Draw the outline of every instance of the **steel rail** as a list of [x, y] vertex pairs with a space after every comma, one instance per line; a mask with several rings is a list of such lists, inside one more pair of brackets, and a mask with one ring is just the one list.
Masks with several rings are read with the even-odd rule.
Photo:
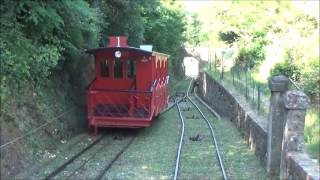
[[161, 112], [160, 115], [164, 114], [170, 110], [174, 107], [179, 103], [182, 101], [184, 101], [182, 100], [186, 97], [182, 98], [176, 102], [175, 102], [170, 106]]
[[69, 179], [78, 172], [91, 160], [98, 154], [103, 150], [105, 149], [105, 146], [107, 146], [111, 144], [110, 142], [107, 143], [102, 145], [104, 146], [101, 147], [92, 155], [86, 160], [78, 167], [64, 179], [68, 180]]
[[132, 143], [136, 137], [137, 135], [133, 137], [132, 138], [122, 149], [121, 149], [111, 161], [112, 162], [108, 163], [98, 176], [95, 178], [93, 179], [98, 180], [102, 179], [102, 178], [105, 174], [112, 166], [118, 159], [128, 148]]
[[[193, 105], [198, 111], [206, 122], [210, 129], [211, 135], [213, 139], [215, 147], [216, 152], [220, 166], [223, 176], [224, 180], [227, 180], [227, 176], [225, 170], [223, 162], [221, 155], [219, 146], [217, 142], [216, 137], [214, 133], [214, 131], [209, 121], [205, 116], [198, 106], [195, 103], [190, 97], [189, 94], [189, 90], [191, 86], [191, 83], [190, 83], [187, 93], [186, 98], [187, 96], [187, 98]], [[193, 80], [190, 81], [192, 82]]]
[[64, 163], [48, 175], [45, 179], [46, 180], [48, 180], [52, 178], [62, 171], [66, 166], [70, 164], [81, 155], [85, 152], [92, 148], [95, 145], [103, 139], [106, 135], [105, 134], [96, 139], [93, 143], [89, 144], [86, 148], [83, 149], [71, 158], [66, 162]]
[[213, 115], [217, 117], [219, 121], [221, 120], [221, 116], [213, 109], [203, 100], [195, 93], [194, 95], [198, 101], [199, 101], [205, 106], [206, 106], [207, 109], [212, 112]]
[[[179, 167], [180, 159], [181, 152], [183, 139], [184, 135], [185, 128], [184, 121], [179, 105], [180, 101], [177, 103], [175, 99], [175, 104], [178, 110], [181, 124], [181, 127], [180, 138], [177, 154], [175, 168], [173, 180], [176, 180], [177, 179]], [[186, 96], [181, 99], [182, 101]]]
[[[134, 138], [115, 156], [115, 157], [104, 169], [97, 177], [98, 178], [94, 178], [97, 180], [101, 179], [106, 172], [110, 169], [112, 165], [121, 155], [130, 145], [133, 142]], [[175, 106], [179, 107], [178, 106], [178, 104], [186, 98], [186, 96], [182, 98], [178, 101], [175, 101], [173, 105], [172, 105], [160, 113], [160, 115], [162, 115], [169, 111], [170, 110]], [[179, 147], [180, 151], [178, 156], [179, 156], [180, 159], [180, 155], [181, 149], [182, 141], [181, 139]], [[183, 132], [184, 130], [184, 123], [183, 125]], [[182, 117], [181, 111], [180, 113], [181, 117]], [[176, 178], [177, 175], [175, 175]], [[182, 137], [183, 139], [183, 134]], [[174, 168], [177, 169], [179, 168]], [[176, 174], [176, 172], [174, 173]], [[178, 165], [179, 167], [179, 164]]]

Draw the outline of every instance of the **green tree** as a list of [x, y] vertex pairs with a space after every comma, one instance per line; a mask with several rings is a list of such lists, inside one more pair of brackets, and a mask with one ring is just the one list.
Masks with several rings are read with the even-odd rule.
[[173, 72], [175, 76], [181, 76], [182, 72], [182, 58], [178, 56], [178, 52], [177, 54], [178, 49], [182, 47], [186, 39], [185, 34], [187, 24], [185, 20], [185, 15], [181, 8], [174, 3], [168, 2], [167, 3], [163, 3], [157, 8], [153, 11], [149, 11], [144, 14], [145, 29], [145, 33], [144, 35], [146, 44], [152, 44], [154, 49], [155, 50], [161, 52], [167, 53], [167, 54], [171, 55], [170, 60], [170, 68], [172, 74]]
[[0, 5], [1, 17], [0, 21], [1, 29], [0, 37], [1, 63], [1, 97], [10, 92], [9, 89], [15, 89], [25, 82], [40, 84], [44, 82], [57, 66], [59, 64], [63, 65], [65, 61], [73, 59], [81, 53], [81, 49], [93, 46], [100, 38], [99, 34], [100, 28], [100, 22], [98, 10], [90, 7], [85, 1], [50, 1], [45, 3], [41, 1], [34, 0], [14, 1], [4, 0]]
[[198, 46], [203, 43], [207, 41], [208, 39], [208, 34], [204, 32], [203, 33], [202, 22], [198, 19], [198, 15], [196, 14], [192, 14], [190, 17], [189, 24], [188, 22], [187, 30], [186, 34], [187, 42], [191, 44], [191, 45]]
[[133, 46], [137, 46], [141, 44], [144, 40], [144, 36], [145, 28], [144, 20], [142, 16], [146, 13], [153, 10], [161, 3], [157, 0], [138, 0], [134, 1], [124, 0], [100, 0], [100, 7], [104, 15], [105, 24], [102, 32], [103, 40], [102, 44], [106, 43], [108, 36], [115, 36], [124, 35], [128, 37], [129, 44]]

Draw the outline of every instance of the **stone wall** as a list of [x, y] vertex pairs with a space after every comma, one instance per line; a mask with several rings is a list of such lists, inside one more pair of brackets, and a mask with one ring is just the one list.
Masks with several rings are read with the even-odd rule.
[[[266, 120], [262, 121], [260, 117], [258, 117], [241, 101], [239, 97], [234, 96], [230, 91], [223, 87], [220, 83], [216, 81], [205, 72], [201, 72], [199, 78], [198, 94], [205, 102], [226, 119], [230, 119], [239, 129], [243, 136], [247, 141], [250, 147], [255, 153], [260, 160], [263, 166], [267, 167], [267, 159], [268, 133]], [[286, 172], [286, 175], [279, 178], [283, 179], [319, 179], [319, 164], [310, 159], [308, 155], [302, 152], [287, 152], [284, 159], [286, 166], [282, 171]]]
[[310, 159], [310, 157], [305, 153], [295, 152], [293, 153], [289, 153], [287, 156], [286, 160], [288, 165], [287, 167], [287, 171], [288, 175], [285, 179], [296, 180], [301, 180], [305, 179], [312, 180], [318, 180], [320, 179], [319, 174], [319, 164], [318, 164]]
[[205, 73], [201, 72], [199, 78], [199, 82], [198, 95], [208, 104], [222, 116], [226, 118], [231, 120], [240, 130], [242, 134], [249, 144], [250, 147], [261, 161], [264, 166], [266, 162], [267, 136], [267, 132], [265, 124], [260, 123], [257, 119], [254, 114], [250, 113], [250, 110], [244, 106], [227, 90], [218, 82]]

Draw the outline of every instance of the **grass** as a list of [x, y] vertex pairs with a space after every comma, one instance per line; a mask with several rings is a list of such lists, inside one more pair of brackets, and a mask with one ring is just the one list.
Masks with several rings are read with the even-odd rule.
[[[180, 106], [184, 117], [185, 125], [185, 134], [181, 154], [180, 168], [179, 175], [179, 179], [222, 179], [222, 174], [220, 170], [218, 161], [215, 155], [215, 148], [212, 142], [211, 135], [206, 123], [204, 122], [197, 110], [193, 108], [189, 101], [187, 105], [184, 101]], [[193, 141], [190, 139], [197, 136], [200, 135], [200, 141]], [[192, 111], [186, 111], [187, 107], [191, 107]]]
[[304, 135], [305, 143], [307, 151], [312, 158], [314, 158], [318, 159], [318, 163], [320, 159], [320, 135], [320, 113], [318, 108], [316, 107], [314, 107], [310, 109], [307, 112], [305, 123]]
[[183, 79], [179, 80], [174, 78], [171, 78], [169, 84], [169, 91], [171, 95], [175, 95], [173, 94], [177, 91], [180, 91], [185, 92], [188, 87], [189, 83], [189, 82], [188, 78]]
[[176, 149], [178, 140], [179, 130], [176, 128], [179, 127], [179, 119], [178, 115], [174, 109], [172, 109], [159, 117], [158, 119], [155, 119], [151, 127], [142, 129], [139, 135], [128, 149], [122, 155], [118, 160], [112, 167], [104, 177], [110, 179], [170, 179], [173, 172]]
[[249, 179], [268, 179], [266, 170], [262, 166], [252, 150], [250, 150], [247, 144], [236, 127], [228, 120], [223, 118], [220, 120], [216, 119], [211, 112], [207, 110], [207, 108], [202, 105], [197, 103], [200, 108], [213, 126], [218, 143], [219, 143], [222, 156], [226, 170], [228, 178], [231, 179], [238, 179], [242, 180]]
[[42, 179], [74, 155], [83, 148], [87, 146], [92, 140], [89, 136], [88, 134], [81, 134], [73, 138], [67, 143], [64, 145], [60, 146], [60, 147], [56, 152], [52, 153], [51, 157], [49, 158], [44, 158], [42, 161], [34, 162], [33, 166], [30, 167], [25, 169], [22, 173], [19, 174], [14, 178], [19, 179]]

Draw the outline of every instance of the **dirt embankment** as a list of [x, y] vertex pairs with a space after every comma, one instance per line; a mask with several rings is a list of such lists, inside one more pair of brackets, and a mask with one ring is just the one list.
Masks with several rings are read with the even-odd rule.
[[[10, 179], [16, 174], [26, 167], [33, 165], [42, 158], [51, 158], [54, 151], [62, 144], [72, 137], [82, 132], [87, 130], [86, 113], [86, 107], [85, 90], [92, 79], [94, 75], [94, 67], [92, 57], [84, 56], [75, 61], [67, 63], [61, 71], [53, 73], [43, 85], [35, 85], [27, 82], [19, 89], [12, 89], [12, 96], [1, 100], [1, 114], [0, 118], [1, 128], [1, 179]], [[6, 143], [10, 142], [16, 138], [27, 135], [19, 140], [6, 145]], [[32, 131], [39, 126], [42, 126], [36, 131]]]

